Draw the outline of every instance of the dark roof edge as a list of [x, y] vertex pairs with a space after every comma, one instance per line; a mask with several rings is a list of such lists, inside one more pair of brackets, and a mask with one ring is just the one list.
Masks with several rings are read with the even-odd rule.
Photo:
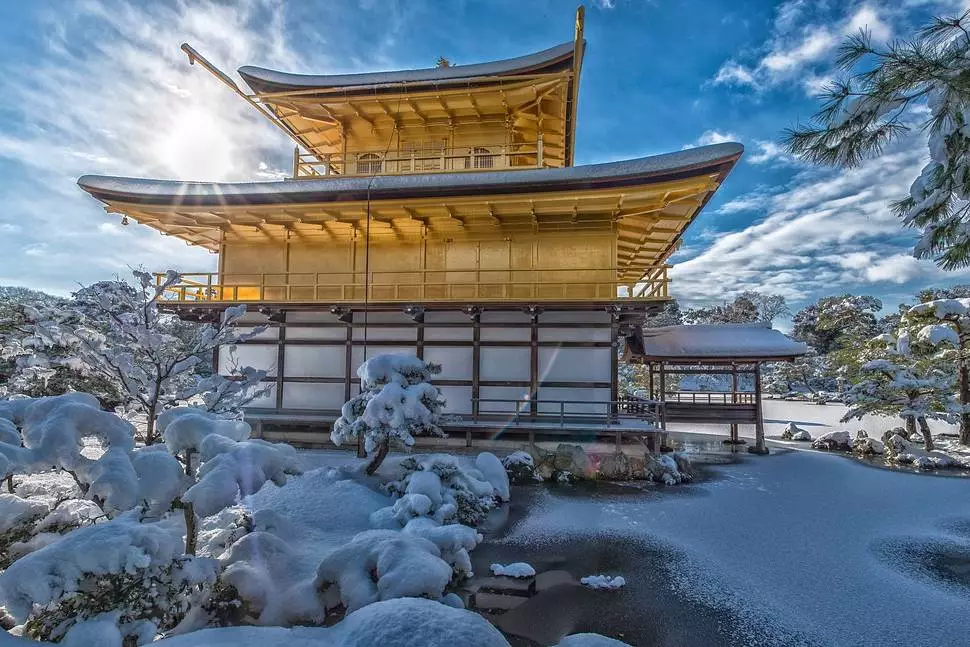
[[241, 66], [237, 71], [254, 92], [296, 91], [318, 89], [385, 86], [402, 83], [419, 84], [441, 82], [445, 83], [491, 76], [507, 76], [540, 71], [554, 65], [571, 59], [574, 53], [574, 42], [570, 41], [541, 51], [505, 60], [447, 67], [381, 72], [323, 75], [289, 73], [253, 66]]
[[129, 202], [148, 205], [183, 205], [210, 206], [311, 203], [344, 201], [456, 196], [460, 195], [533, 193], [620, 187], [673, 180], [709, 172], [728, 172], [743, 152], [743, 145], [736, 143], [723, 143], [688, 150], [623, 161], [582, 166], [544, 169], [410, 175], [393, 175], [245, 183], [204, 183], [86, 175], [78, 178], [78, 185], [99, 200]]

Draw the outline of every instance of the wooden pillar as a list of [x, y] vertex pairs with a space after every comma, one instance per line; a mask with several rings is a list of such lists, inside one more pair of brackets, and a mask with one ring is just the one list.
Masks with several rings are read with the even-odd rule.
[[345, 387], [344, 398], [345, 402], [350, 400], [351, 396], [352, 381], [352, 377], [354, 373], [353, 360], [353, 324], [352, 321], [346, 325], [345, 350]]
[[660, 399], [655, 397], [654, 388], [654, 365], [652, 361], [648, 363], [648, 387], [649, 399]]
[[616, 402], [619, 400], [619, 375], [618, 377], [619, 361], [618, 354], [619, 346], [618, 342], [619, 336], [619, 320], [616, 312], [611, 312], [611, 393], [610, 398], [613, 403], [609, 406], [611, 419], [616, 419], [618, 411]]
[[[738, 404], [738, 375], [736, 363], [732, 362], [731, 367], [732, 388], [731, 397], [731, 404]], [[730, 437], [729, 442], [733, 444], [738, 444], [740, 440], [739, 437], [739, 427], [738, 423], [734, 422], [730, 424]]]
[[665, 382], [665, 365], [662, 360], [659, 364], [659, 391], [658, 396], [656, 399], [660, 401], [665, 401], [666, 397]]
[[281, 310], [278, 326], [278, 342], [276, 388], [276, 409], [279, 410], [283, 408], [283, 398], [285, 367], [286, 327], [285, 323], [286, 319], [286, 312]]
[[473, 420], [477, 420], [480, 413], [480, 405], [479, 400], [480, 396], [481, 336], [480, 310], [476, 309], [471, 312], [473, 331], [472, 381], [472, 414]]
[[539, 366], [538, 327], [539, 309], [533, 306], [530, 310], [530, 385], [530, 415], [534, 417], [538, 415], [538, 403], [537, 403], [539, 384]]
[[749, 452], [759, 454], [767, 454], [768, 450], [765, 444], [763, 414], [761, 398], [761, 362], [756, 362], [754, 374], [755, 388], [754, 392], [756, 412], [755, 437], [755, 447], [749, 447]]

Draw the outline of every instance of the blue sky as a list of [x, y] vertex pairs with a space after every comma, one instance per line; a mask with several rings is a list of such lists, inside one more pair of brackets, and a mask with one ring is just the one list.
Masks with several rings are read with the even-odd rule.
[[[204, 72], [187, 64], [178, 46], [186, 40], [227, 72], [247, 63], [300, 72], [340, 72], [429, 67], [441, 55], [459, 64], [516, 56], [571, 39], [576, 3], [549, 0], [435, 3], [428, 0], [177, 2], [124, 3], [107, 0], [0, 2], [0, 222], [0, 281], [65, 294], [80, 284], [127, 273], [128, 266], [202, 272], [214, 267], [214, 256], [140, 226], [123, 227], [74, 184], [80, 174], [93, 173], [202, 180], [259, 180], [280, 176], [290, 157], [290, 143]], [[689, 233], [675, 259], [673, 293], [688, 304], [723, 300], [746, 288], [782, 294], [797, 307], [826, 294], [848, 291], [878, 295], [891, 307], [923, 286], [970, 282], [970, 272], [945, 273], [910, 256], [913, 234], [903, 230], [886, 205], [905, 194], [927, 157], [924, 137], [917, 130], [862, 168], [847, 170], [809, 168], [785, 156], [778, 145], [782, 130], [815, 111], [817, 88], [833, 74], [830, 63], [840, 38], [866, 25], [878, 41], [903, 36], [932, 15], [962, 10], [960, 2], [896, 1], [845, 2], [694, 0], [687, 2], [603, 0], [587, 3], [587, 49], [580, 95], [577, 164], [637, 157], [730, 139], [746, 144], [745, 157]]]

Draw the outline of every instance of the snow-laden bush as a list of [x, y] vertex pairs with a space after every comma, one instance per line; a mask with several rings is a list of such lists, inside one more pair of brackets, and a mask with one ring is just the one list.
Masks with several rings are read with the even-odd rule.
[[373, 474], [387, 455], [392, 441], [407, 448], [414, 444], [414, 435], [445, 436], [440, 427], [445, 401], [440, 392], [431, 382], [432, 376], [441, 372], [441, 367], [413, 356], [400, 354], [377, 355], [366, 361], [358, 368], [357, 373], [361, 380], [361, 393], [344, 404], [331, 432], [331, 441], [337, 445], [362, 440], [366, 453], [376, 452], [367, 467], [367, 474]]
[[581, 578], [580, 583], [583, 585], [596, 590], [618, 590], [626, 585], [625, 577], [619, 576], [601, 575], [592, 575]]
[[128, 513], [113, 520], [81, 528], [15, 562], [0, 575], [0, 601], [19, 622], [26, 622], [25, 633], [36, 639], [57, 640], [75, 622], [111, 612], [118, 613], [118, 622], [125, 634], [151, 639], [158, 631], [173, 627], [215, 578], [219, 566], [212, 560], [182, 555], [182, 527], [171, 520], [140, 524], [136, 514]]
[[[389, 493], [400, 498], [393, 507], [391, 515], [403, 525], [412, 517], [429, 516], [441, 523], [452, 521], [474, 526], [481, 522], [489, 511], [508, 496], [508, 480], [503, 468], [500, 472], [492, 470], [487, 478], [479, 469], [465, 466], [455, 456], [444, 454], [433, 454], [406, 458], [399, 463], [404, 473], [400, 479], [389, 483], [386, 487]], [[386, 509], [378, 513], [383, 517], [389, 514]]]
[[536, 470], [535, 462], [532, 456], [528, 453], [524, 451], [515, 451], [502, 459], [502, 463], [512, 484], [522, 484], [542, 480]]
[[373, 530], [358, 534], [352, 541], [327, 555], [319, 565], [317, 572], [316, 586], [328, 602], [339, 600], [349, 613], [378, 601], [404, 597], [421, 597], [440, 599], [452, 578], [452, 568], [441, 559], [439, 549], [433, 542], [417, 536], [389, 530]]

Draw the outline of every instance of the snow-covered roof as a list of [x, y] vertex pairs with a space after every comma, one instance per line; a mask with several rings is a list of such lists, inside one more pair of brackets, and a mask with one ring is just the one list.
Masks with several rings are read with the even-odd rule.
[[476, 64], [397, 71], [326, 75], [300, 74], [288, 73], [252, 66], [244, 66], [238, 69], [238, 73], [255, 92], [271, 92], [333, 88], [370, 88], [398, 83], [421, 84], [433, 83], [439, 85], [460, 82], [466, 82], [483, 77], [508, 76], [543, 71], [566, 62], [571, 63], [575, 45], [573, 40], [541, 51], [510, 59]]
[[749, 324], [725, 324], [681, 325], [643, 329], [643, 359], [696, 361], [709, 360], [774, 360], [791, 359], [805, 354], [808, 349], [805, 343], [795, 341], [766, 324], [753, 323]]
[[373, 199], [411, 197], [437, 197], [449, 195], [467, 195], [471, 192], [499, 194], [589, 189], [643, 184], [653, 181], [662, 181], [714, 171], [723, 164], [733, 164], [743, 151], [743, 145], [736, 143], [722, 143], [685, 150], [624, 161], [571, 167], [521, 170], [331, 178], [311, 180], [238, 183], [208, 183], [87, 175], [78, 178], [78, 186], [102, 201], [114, 200], [144, 204], [224, 205], [233, 204], [266, 204], [356, 200], [368, 196]]

